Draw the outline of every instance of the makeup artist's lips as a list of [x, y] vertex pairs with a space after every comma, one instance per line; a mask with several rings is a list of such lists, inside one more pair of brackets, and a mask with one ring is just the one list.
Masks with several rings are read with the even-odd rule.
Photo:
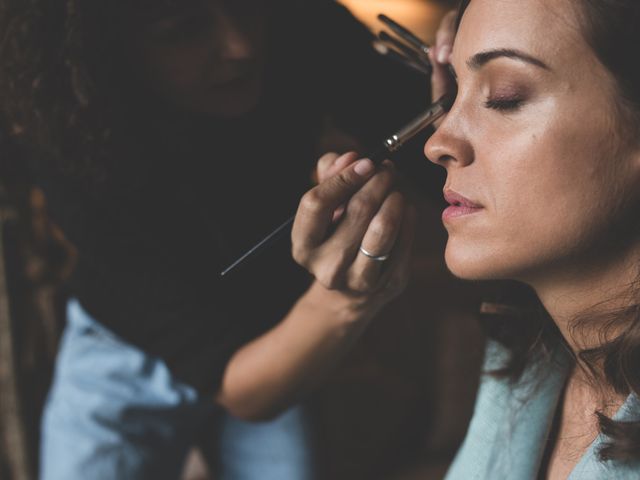
[[443, 211], [442, 218], [443, 222], [445, 222], [460, 217], [476, 213], [482, 210], [484, 207], [451, 190], [446, 190], [444, 193], [445, 200], [451, 205]]
[[234, 87], [243, 86], [253, 81], [257, 78], [258, 74], [257, 70], [252, 69], [232, 74], [218, 76], [211, 81], [211, 87], [215, 89], [233, 88]]

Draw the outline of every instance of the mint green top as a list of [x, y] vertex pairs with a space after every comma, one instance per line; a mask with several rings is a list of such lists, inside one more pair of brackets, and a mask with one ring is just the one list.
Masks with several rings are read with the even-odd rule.
[[[524, 372], [521, 380], [515, 384], [486, 375], [482, 378], [477, 397], [474, 414], [465, 439], [447, 475], [445, 480], [537, 480], [549, 433], [562, 391], [570, 369], [571, 360], [567, 352], [558, 346], [547, 359], [541, 360]], [[597, 450], [607, 440], [603, 435], [599, 435], [573, 470], [567, 480], [640, 480], [640, 462], [625, 463], [609, 461], [603, 463], [597, 459]], [[640, 402], [637, 396], [631, 394], [613, 418], [617, 421], [640, 421]], [[503, 346], [491, 341], [487, 346], [484, 371], [489, 371], [502, 366], [507, 354]]]

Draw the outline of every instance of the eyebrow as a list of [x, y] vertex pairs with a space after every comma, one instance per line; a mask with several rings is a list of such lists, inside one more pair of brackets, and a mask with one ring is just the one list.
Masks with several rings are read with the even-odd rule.
[[480, 52], [476, 54], [465, 63], [473, 70], [478, 70], [486, 64], [495, 59], [503, 57], [518, 60], [541, 68], [547, 70], [551, 70], [545, 63], [538, 59], [520, 51], [512, 49], [497, 49]]

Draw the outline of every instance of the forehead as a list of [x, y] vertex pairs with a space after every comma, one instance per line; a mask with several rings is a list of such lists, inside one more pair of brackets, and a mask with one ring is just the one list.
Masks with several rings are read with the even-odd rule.
[[575, 55], [583, 55], [591, 51], [582, 33], [579, 21], [576, 0], [472, 0], [464, 13], [455, 41], [454, 54], [458, 61], [465, 61], [474, 54], [485, 50], [509, 48], [519, 50], [540, 58], [553, 68], [555, 64], [560, 65], [571, 59], [575, 62]]

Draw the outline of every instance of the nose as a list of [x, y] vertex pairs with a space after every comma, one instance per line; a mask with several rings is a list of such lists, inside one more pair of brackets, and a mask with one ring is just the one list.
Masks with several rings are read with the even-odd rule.
[[220, 55], [223, 59], [234, 60], [242, 60], [251, 58], [254, 54], [254, 46], [248, 31], [244, 26], [242, 21], [222, 8], [218, 8], [215, 14], [215, 33], [220, 50]]
[[474, 156], [473, 149], [469, 141], [464, 134], [464, 129], [461, 123], [460, 114], [452, 109], [447, 115], [440, 126], [424, 145], [424, 153], [428, 160], [447, 169], [455, 167], [463, 167], [472, 163]]

